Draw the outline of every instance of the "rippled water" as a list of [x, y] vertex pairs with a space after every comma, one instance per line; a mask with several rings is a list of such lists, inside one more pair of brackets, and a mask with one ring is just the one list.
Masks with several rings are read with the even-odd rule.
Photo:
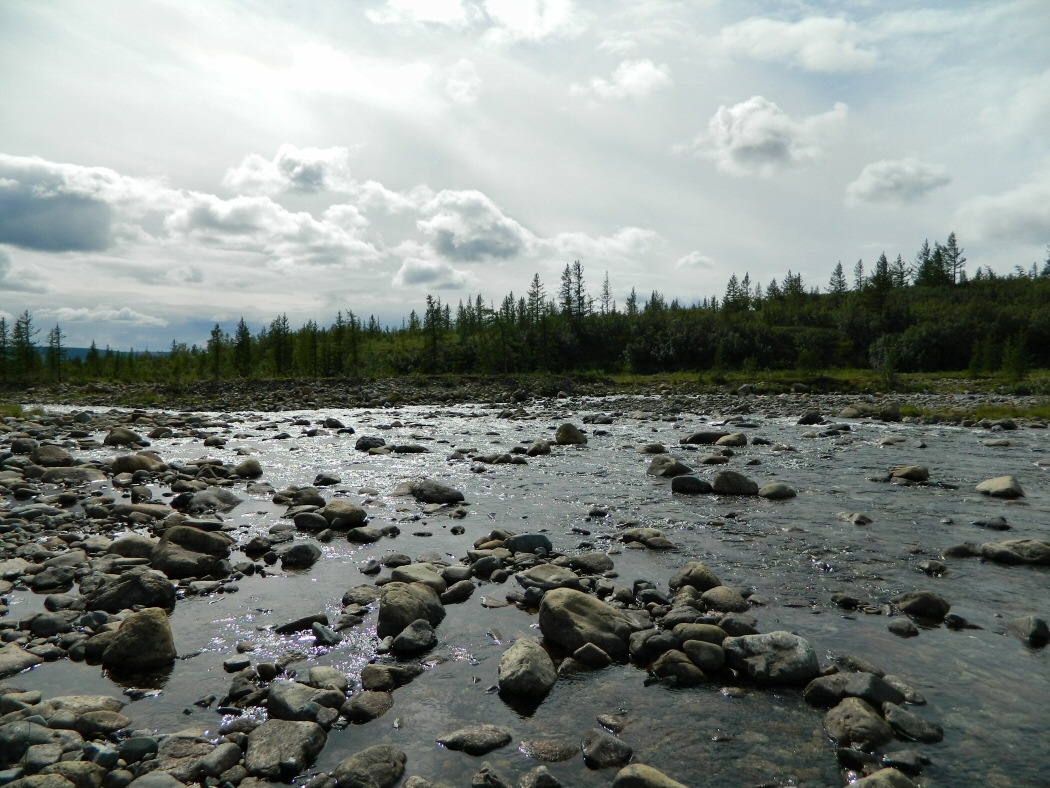
[[[805, 436], [823, 428], [797, 426], [794, 417], [766, 416], [758, 399], [741, 432], [795, 448], [795, 452], [751, 445], [738, 449], [728, 466], [760, 482], [785, 481], [800, 492], [789, 501], [673, 496], [668, 481], [647, 477], [639, 443], [661, 442], [687, 464], [699, 458], [678, 440], [714, 421], [700, 402], [668, 416], [656, 398], [562, 401], [507, 419], [495, 407], [469, 406], [224, 415], [226, 447], [206, 450], [195, 437], [153, 441], [153, 448], [169, 461], [211, 456], [235, 464], [237, 447], [252, 448], [275, 488], [309, 484], [321, 471], [337, 474], [343, 483], [322, 492], [365, 503], [374, 525], [399, 524], [402, 536], [362, 547], [338, 540], [323, 546], [324, 557], [309, 571], [243, 578], [239, 593], [181, 599], [171, 618], [181, 659], [161, 683], [161, 694], [133, 702], [124, 710], [136, 726], [167, 732], [191, 726], [219, 727], [219, 715], [191, 704], [203, 695], [224, 695], [231, 678], [221, 669], [240, 639], [256, 641], [258, 661], [298, 648], [310, 656], [292, 666], [304, 674], [309, 664], [335, 665], [354, 677], [375, 651], [374, 614], [332, 650], [314, 648], [312, 638], [277, 637], [267, 628], [323, 609], [334, 619], [345, 588], [371, 581], [358, 571], [366, 559], [400, 551], [414, 557], [436, 553], [454, 562], [493, 527], [545, 532], [561, 552], [611, 550], [621, 584], [648, 577], [664, 588], [671, 573], [686, 560], [703, 560], [729, 585], [753, 587], [760, 630], [788, 629], [810, 639], [824, 659], [837, 651], [861, 655], [914, 684], [930, 701], [916, 712], [943, 725], [946, 739], [936, 746], [897, 742], [885, 749], [918, 748], [933, 760], [921, 777], [924, 785], [1046, 785], [1045, 738], [1050, 718], [1048, 649], [1032, 650], [1002, 631], [1006, 619], [1031, 614], [1050, 615], [1050, 570], [950, 559], [945, 577], [928, 578], [917, 566], [955, 543], [1048, 537], [1047, 471], [1035, 463], [1050, 456], [1048, 430], [1025, 429], [1003, 434], [1013, 446], [987, 447], [987, 430], [858, 421], [840, 438]], [[470, 601], [449, 606], [425, 675], [395, 693], [394, 709], [370, 724], [332, 731], [314, 770], [326, 769], [371, 743], [392, 743], [408, 753], [407, 773], [465, 785], [484, 759], [512, 780], [538, 764], [514, 748], [523, 740], [555, 738], [576, 744], [598, 714], [623, 713], [628, 723], [620, 737], [634, 747], [635, 757], [690, 785], [836, 785], [842, 782], [833, 747], [821, 730], [822, 713], [804, 704], [797, 690], [753, 690], [732, 697], [718, 683], [686, 690], [647, 684], [644, 671], [625, 665], [563, 679], [532, 713], [506, 705], [493, 690], [500, 653], [520, 634], [537, 634], [536, 617], [513, 607], [494, 607], [516, 583], [482, 584]], [[978, 629], [929, 628], [907, 641], [890, 634], [886, 615], [840, 611], [830, 597], [844, 591], [880, 607], [892, 596], [913, 589], [934, 589]], [[454, 448], [501, 452], [552, 434], [559, 423], [599, 412], [616, 413], [612, 425], [588, 427], [590, 442], [516, 465], [479, 466], [445, 459]], [[65, 661], [46, 665], [8, 681], [49, 693], [122, 691], [95, 667]], [[414, 500], [389, 495], [399, 481], [427, 476], [463, 490], [471, 513], [463, 520], [424, 514]], [[507, 726], [517, 742], [480, 759], [438, 748], [434, 738], [474, 721]], [[285, 510], [263, 496], [251, 496], [228, 516], [242, 541], [275, 525]], [[679, 548], [666, 553], [622, 549], [615, 536], [625, 522], [660, 528]], [[1005, 473], [1017, 476], [1027, 496], [1013, 505], [976, 494], [974, 484]], [[359, 435], [380, 435], [390, 443], [421, 443], [430, 453], [371, 457], [352, 449]], [[547, 766], [566, 785], [607, 785], [613, 773], [588, 771], [579, 757]], [[873, 481], [900, 463], [929, 466], [933, 485], [905, 487]], [[355, 428], [358, 435], [303, 436], [302, 418], [316, 426], [330, 415]], [[42, 599], [24, 591], [12, 594], [12, 617], [40, 609]], [[1003, 534], [975, 527], [972, 520], [1004, 514], [1013, 530]], [[860, 527], [838, 516], [842, 513], [866, 513], [872, 524]], [[904, 436], [902, 443], [879, 445], [886, 435]], [[111, 457], [108, 448], [84, 456]], [[609, 516], [587, 516], [596, 507]]]

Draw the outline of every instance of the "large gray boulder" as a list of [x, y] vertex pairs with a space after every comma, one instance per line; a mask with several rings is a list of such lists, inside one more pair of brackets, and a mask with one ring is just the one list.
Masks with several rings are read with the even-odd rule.
[[649, 475], [665, 478], [673, 478], [687, 475], [692, 473], [693, 469], [683, 463], [670, 455], [665, 454], [656, 456], [651, 460], [646, 472]]
[[155, 451], [143, 451], [132, 454], [119, 455], [112, 460], [111, 469], [114, 474], [127, 473], [134, 473], [138, 471], [157, 472], [165, 470], [167, 465]]
[[826, 713], [824, 720], [824, 727], [829, 736], [841, 746], [854, 746], [869, 752], [893, 740], [894, 734], [889, 724], [866, 702], [856, 697], [847, 697]]
[[67, 467], [51, 467], [46, 470], [41, 477], [41, 481], [47, 484], [77, 485], [105, 481], [106, 475], [99, 469], [90, 465]]
[[339, 529], [347, 530], [363, 526], [367, 520], [367, 512], [362, 507], [344, 499], [335, 499], [326, 504], [318, 513], [326, 519], [329, 525]]
[[62, 447], [55, 444], [50, 444], [45, 443], [39, 445], [30, 452], [29, 458], [35, 464], [46, 468], [61, 467], [66, 467], [74, 464], [72, 455]]
[[769, 633], [729, 637], [722, 643], [729, 665], [758, 683], [770, 685], [806, 683], [817, 677], [821, 671], [815, 650], [804, 638], [786, 631], [775, 631]]
[[626, 614], [583, 592], [567, 588], [563, 588], [546, 592], [541, 602], [539, 612], [539, 627], [545, 639], [573, 653], [585, 644], [592, 643], [614, 658], [627, 658], [630, 634], [638, 628], [634, 621]]
[[93, 590], [85, 595], [85, 609], [90, 610], [102, 610], [110, 613], [114, 613], [137, 606], [162, 608], [166, 610], [174, 609], [176, 599], [176, 591], [170, 580], [162, 573], [146, 567], [134, 567], [110, 579], [105, 580]]
[[384, 585], [380, 597], [377, 624], [377, 633], [379, 637], [396, 636], [411, 623], [419, 619], [424, 619], [436, 627], [445, 617], [445, 610], [436, 591], [431, 587], [421, 583], [410, 583], [392, 582]]
[[1027, 539], [1016, 539], [985, 543], [980, 546], [981, 557], [998, 563], [1009, 564], [1023, 564], [1050, 565], [1050, 541]]
[[429, 504], [451, 504], [461, 502], [465, 500], [463, 493], [447, 485], [431, 479], [426, 479], [418, 481], [402, 483], [395, 488], [394, 495], [411, 495], [419, 502]]
[[1015, 498], [1024, 497], [1024, 492], [1016, 478], [1008, 475], [993, 478], [983, 481], [976, 486], [977, 492], [993, 497], [1010, 499]]
[[555, 442], [559, 445], [586, 445], [588, 441], [586, 435], [577, 427], [569, 423], [564, 423], [557, 428], [555, 436]]
[[568, 588], [581, 589], [582, 585], [579, 577], [571, 569], [550, 564], [540, 564], [515, 574], [516, 581], [524, 588], [535, 587], [545, 591], [561, 588]]
[[341, 761], [330, 774], [338, 788], [392, 788], [397, 785], [405, 770], [406, 756], [404, 752], [390, 745], [374, 745]]
[[147, 608], [126, 617], [101, 656], [103, 666], [115, 673], [132, 673], [166, 667], [174, 663], [177, 657], [172, 632], [166, 611], [160, 608]]
[[288, 782], [307, 767], [323, 749], [327, 738], [325, 731], [319, 724], [306, 721], [268, 720], [249, 733], [244, 765], [249, 774], [272, 782], [279, 781]]
[[669, 580], [668, 584], [671, 591], [676, 591], [685, 586], [690, 586], [701, 592], [723, 585], [716, 574], [701, 562], [688, 562], [674, 573]]
[[757, 483], [736, 471], [724, 470], [716, 474], [712, 482], [714, 494], [725, 495], [744, 495], [749, 496], [758, 495], [759, 489]]
[[499, 691], [512, 695], [543, 698], [553, 688], [557, 681], [557, 672], [552, 659], [536, 638], [523, 637], [516, 640], [501, 656], [498, 668]]
[[171, 579], [178, 579], [208, 575], [220, 569], [220, 562], [229, 557], [232, 541], [224, 534], [206, 531], [187, 525], [176, 525], [165, 531], [152, 556], [151, 565]]

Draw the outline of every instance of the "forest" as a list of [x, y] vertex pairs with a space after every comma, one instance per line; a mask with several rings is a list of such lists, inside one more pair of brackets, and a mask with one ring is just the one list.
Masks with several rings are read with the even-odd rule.
[[1019, 381], [1030, 368], [1050, 368], [1050, 245], [1045, 262], [1002, 275], [986, 267], [967, 272], [964, 254], [953, 232], [944, 243], [924, 243], [912, 260], [879, 258], [869, 267], [860, 259], [847, 274], [840, 261], [819, 286], [788, 270], [780, 281], [752, 282], [748, 274], [730, 276], [724, 294], [686, 305], [655, 291], [642, 295], [632, 291], [622, 305], [614, 301], [607, 272], [596, 293], [591, 293], [579, 260], [565, 266], [557, 289], [550, 292], [535, 274], [524, 296], [509, 293], [498, 302], [477, 297], [452, 305], [430, 295], [397, 326], [381, 326], [374, 316], [364, 320], [348, 307], [325, 327], [312, 320], [294, 329], [284, 314], [254, 332], [242, 318], [231, 333], [216, 324], [205, 344], [173, 343], [164, 353], [91, 347], [84, 353], [68, 353], [63, 329], [57, 324], [43, 334], [28, 310], [11, 320], [0, 316], [0, 383], [15, 387], [37, 383], [136, 380], [173, 383], [203, 379], [376, 378], [417, 374], [656, 373], [795, 370], [815, 373], [838, 368], [869, 368], [889, 377], [898, 372], [966, 372], [975, 377], [998, 373]]

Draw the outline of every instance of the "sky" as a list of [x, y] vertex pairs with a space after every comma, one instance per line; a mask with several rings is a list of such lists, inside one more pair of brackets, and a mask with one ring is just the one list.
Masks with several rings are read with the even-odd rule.
[[453, 306], [480, 294], [487, 303], [526, 294], [535, 274], [553, 299], [565, 266], [579, 259], [588, 289], [596, 297], [607, 274], [613, 298], [622, 305], [633, 287], [643, 303], [654, 290], [685, 305], [723, 293], [732, 274], [764, 285], [792, 271], [823, 290], [838, 261], [850, 275], [858, 258], [870, 268], [881, 252], [911, 261], [921, 245], [956, 233], [970, 271], [987, 266], [1002, 274], [1046, 260], [1050, 234], [1050, 4], [1047, 0], [382, 0], [1, 0], [0, 5], [0, 313], [10, 320], [28, 308], [42, 334], [60, 324], [68, 345], [164, 350], [173, 341], [203, 343], [215, 322], [230, 332], [242, 316], [255, 332], [283, 313], [292, 325], [333, 323], [339, 310], [397, 325], [430, 294]]

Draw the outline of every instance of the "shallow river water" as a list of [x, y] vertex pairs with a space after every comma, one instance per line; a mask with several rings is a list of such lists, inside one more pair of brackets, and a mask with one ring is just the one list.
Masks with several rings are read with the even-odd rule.
[[[402, 535], [367, 546], [335, 539], [312, 569], [242, 578], [237, 593], [181, 598], [170, 618], [181, 659], [153, 688], [161, 690], [124, 708], [134, 727], [169, 732], [196, 726], [217, 730], [223, 718], [192, 703], [201, 696], [225, 694], [231, 680], [221, 663], [235, 656], [237, 641], [255, 641], [254, 662], [299, 649], [308, 655], [291, 666], [304, 674], [310, 664], [334, 665], [354, 678], [376, 651], [375, 612], [333, 648], [317, 648], [311, 636], [276, 636], [270, 627], [322, 610], [335, 620], [346, 588], [372, 581], [358, 571], [366, 560], [396, 552], [456, 561], [493, 528], [544, 533], [564, 553], [605, 550], [613, 554], [617, 585], [649, 578], [664, 590], [673, 571], [691, 559], [705, 562], [726, 584], [752, 588], [759, 631], [790, 630], [810, 640], [825, 664], [838, 652], [862, 656], [920, 689], [929, 703], [913, 711], [944, 726], [940, 744], [893, 743], [883, 750], [918, 749], [932, 761], [917, 780], [929, 786], [1050, 784], [1046, 761], [1050, 708], [1050, 649], [1032, 649], [1004, 632], [1005, 620], [1027, 615], [1050, 616], [1050, 569], [947, 558], [947, 574], [930, 578], [918, 566], [951, 546], [1013, 538], [1048, 539], [1050, 514], [1048, 430], [1028, 428], [993, 434], [987, 429], [854, 420], [840, 437], [819, 437], [825, 428], [796, 425], [798, 417], [758, 398], [731, 429], [784, 446], [741, 446], [725, 467], [694, 465], [708, 447], [680, 446], [680, 439], [721, 420], [699, 401], [670, 414], [657, 398], [552, 400], [501, 419], [499, 407], [461, 405], [373, 410], [211, 414], [230, 427], [210, 430], [229, 438], [224, 448], [204, 449], [199, 436], [154, 440], [151, 447], [171, 462], [210, 456], [235, 465], [237, 448], [251, 449], [274, 488], [310, 484], [320, 471], [343, 480], [321, 492], [364, 504], [374, 525], [398, 524]], [[805, 704], [798, 689], [727, 691], [721, 682], [682, 690], [649, 681], [644, 670], [626, 664], [564, 678], [536, 709], [514, 708], [494, 692], [499, 656], [519, 634], [539, 635], [536, 616], [504, 602], [514, 577], [504, 585], [483, 582], [468, 601], [447, 607], [437, 647], [424, 657], [427, 673], [394, 693], [394, 708], [373, 722], [333, 731], [312, 772], [330, 769], [346, 756], [376, 742], [394, 744], [408, 754], [407, 773], [466, 786], [484, 759], [512, 782], [539, 763], [518, 749], [524, 741], [552, 738], [575, 744], [600, 714], [624, 714], [622, 737], [640, 760], [689, 785], [842, 785], [835, 749], [821, 728], [822, 712]], [[645, 475], [650, 458], [637, 449], [658, 442], [704, 477], [728, 467], [759, 482], [784, 481], [799, 492], [791, 500], [672, 495], [669, 481]], [[937, 591], [975, 629], [921, 628], [918, 637], [903, 639], [889, 632], [888, 599], [915, 588]], [[97, 667], [62, 660], [9, 679], [8, 683], [53, 694], [124, 691]], [[501, 453], [552, 434], [566, 420], [588, 431], [587, 446], [560, 447], [523, 465], [487, 465], [446, 459], [454, 449]], [[447, 483], [465, 493], [468, 515], [456, 521], [442, 511], [427, 516], [413, 499], [390, 495], [397, 483], [425, 476]], [[442, 749], [434, 739], [469, 723], [493, 723], [512, 730], [515, 742], [482, 758]], [[279, 523], [284, 510], [265, 495], [247, 495], [226, 518], [241, 543]], [[616, 536], [626, 523], [657, 527], [678, 547], [672, 551], [626, 550]], [[588, 770], [578, 757], [546, 766], [565, 786], [609, 785], [614, 772]], [[362, 434], [426, 446], [429, 453], [370, 456], [353, 449]], [[984, 478], [1015, 475], [1027, 495], [1015, 504], [985, 497], [973, 489]], [[930, 468], [930, 485], [901, 486], [881, 481], [891, 466], [915, 464]], [[23, 590], [11, 594], [12, 618], [41, 609], [42, 597]], [[304, 432], [331, 415], [356, 430], [356, 435]], [[831, 600], [840, 591], [866, 601], [870, 612], [841, 610]], [[979, 528], [972, 521], [1003, 515], [1012, 530], [1002, 533]], [[585, 414], [612, 414], [611, 425], [583, 425]], [[872, 518], [862, 527], [839, 515], [857, 512]], [[112, 458], [108, 448], [80, 453], [82, 457]], [[1010, 446], [985, 446], [991, 437], [1009, 438]]]

